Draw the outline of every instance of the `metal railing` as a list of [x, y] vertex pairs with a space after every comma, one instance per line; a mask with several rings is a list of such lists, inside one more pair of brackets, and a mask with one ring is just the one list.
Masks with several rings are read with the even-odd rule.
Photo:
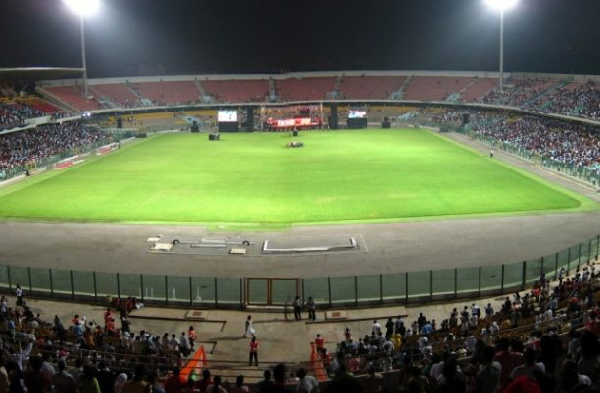
[[470, 130], [468, 128], [456, 127], [453, 131], [460, 133], [486, 146], [505, 152], [542, 167], [577, 179], [595, 187], [600, 186], [600, 171], [567, 164], [556, 161], [526, 149], [486, 136]]
[[[522, 289], [535, 282], [544, 273], [548, 278], [555, 279], [563, 267], [567, 272], [585, 265], [598, 258], [600, 242], [600, 234], [561, 251], [534, 259], [497, 265], [363, 276], [329, 277], [292, 279], [193, 277], [162, 275], [114, 273], [27, 267], [12, 265], [0, 265], [0, 291], [13, 291], [18, 282], [24, 290], [26, 295], [48, 298], [104, 302], [116, 297], [121, 298], [134, 297], [139, 301], [157, 305], [212, 308], [243, 308], [250, 304], [285, 306], [298, 294], [304, 298], [313, 297], [319, 308], [395, 304], [400, 304], [447, 299], [480, 297], [484, 295], [496, 295]], [[246, 285], [252, 285], [252, 291], [246, 291]]]

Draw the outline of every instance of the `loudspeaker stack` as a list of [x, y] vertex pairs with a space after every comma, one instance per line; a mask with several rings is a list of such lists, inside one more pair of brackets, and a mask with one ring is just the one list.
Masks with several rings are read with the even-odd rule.
[[390, 129], [391, 127], [391, 122], [390, 122], [388, 117], [387, 116], [383, 118], [382, 125], [381, 125], [383, 129]]
[[254, 109], [253, 107], [250, 107], [246, 108], [246, 131], [251, 133], [254, 129]]
[[338, 129], [339, 125], [338, 120], [338, 108], [336, 104], [332, 104], [330, 108], [329, 124], [329, 128], [332, 129]]

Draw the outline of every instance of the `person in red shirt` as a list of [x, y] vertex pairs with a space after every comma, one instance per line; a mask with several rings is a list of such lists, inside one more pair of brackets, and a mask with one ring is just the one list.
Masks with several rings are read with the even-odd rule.
[[194, 348], [194, 344], [197, 337], [196, 333], [193, 326], [190, 326], [188, 330], [188, 339], [190, 343], [191, 349], [193, 352]]
[[510, 375], [513, 369], [524, 364], [522, 353], [514, 352], [510, 350], [510, 341], [506, 338], [500, 338], [496, 343], [496, 347], [498, 351], [495, 355], [493, 360], [501, 364], [500, 383], [501, 390], [503, 390], [510, 384]]
[[115, 335], [116, 333], [115, 321], [114, 318], [111, 318], [106, 321], [106, 330], [109, 335]]
[[165, 385], [165, 389], [166, 393], [180, 393], [186, 385], [186, 381], [180, 376], [180, 368], [174, 368], [171, 376], [168, 380]]
[[107, 321], [113, 318], [112, 312], [110, 308], [107, 308], [105, 312], [104, 313], [104, 319], [106, 325]]
[[354, 355], [349, 361], [349, 371], [353, 373], [353, 374], [357, 374], [360, 370], [360, 357], [356, 355]]
[[317, 334], [314, 343], [315, 341], [315, 345], [317, 353], [320, 355], [323, 353], [324, 345], [324, 338], [319, 334]]
[[252, 362], [254, 358], [255, 366], [258, 366], [258, 353], [259, 343], [256, 338], [257, 337], [252, 337], [250, 344], [249, 360], [249, 364], [251, 367], [252, 363]]

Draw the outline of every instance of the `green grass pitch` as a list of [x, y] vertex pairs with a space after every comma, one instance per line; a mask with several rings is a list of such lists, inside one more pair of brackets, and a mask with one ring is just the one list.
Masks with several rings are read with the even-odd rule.
[[[38, 219], [49, 220], [229, 224], [262, 226], [304, 223], [360, 222], [474, 215], [507, 214], [556, 211], [596, 210], [595, 204], [589, 200], [453, 142], [433, 132], [413, 129], [330, 131], [307, 131], [294, 138], [288, 133], [244, 133], [222, 134], [222, 141], [209, 141], [206, 134], [175, 133], [155, 135], [143, 141], [136, 141], [105, 157], [89, 157], [85, 162], [70, 169], [49, 171], [0, 190], [0, 218]], [[303, 141], [303, 148], [286, 148], [291, 139]]]

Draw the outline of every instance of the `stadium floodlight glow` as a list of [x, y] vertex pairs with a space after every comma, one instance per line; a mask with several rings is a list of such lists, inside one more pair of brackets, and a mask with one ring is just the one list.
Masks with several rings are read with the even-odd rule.
[[504, 45], [503, 41], [504, 19], [504, 12], [509, 9], [515, 6], [518, 2], [518, 0], [484, 0], [490, 7], [499, 10], [500, 14], [500, 44], [499, 67], [499, 91], [503, 92], [504, 76], [503, 70], [504, 66], [504, 51], [503, 47]]
[[486, 3], [492, 8], [502, 11], [504, 11], [513, 7], [517, 4], [518, 0], [485, 0]]
[[99, 0], [63, 0], [68, 7], [80, 16], [90, 15], [97, 11], [99, 7]]
[[88, 96], [87, 73], [85, 50], [84, 21], [84, 16], [92, 14], [99, 8], [99, 0], [63, 0], [65, 4], [79, 16], [80, 20], [80, 27], [81, 49], [82, 58], [83, 82], [84, 94], [86, 98]]

